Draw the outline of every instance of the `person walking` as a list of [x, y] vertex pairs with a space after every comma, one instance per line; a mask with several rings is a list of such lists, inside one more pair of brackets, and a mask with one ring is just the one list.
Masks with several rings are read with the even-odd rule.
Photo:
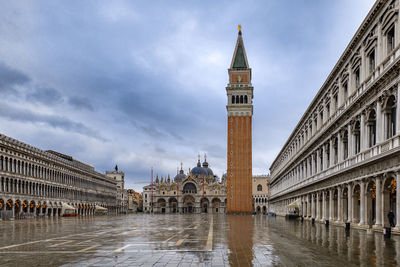
[[389, 219], [390, 227], [395, 227], [394, 220], [395, 215], [394, 214], [392, 210], [390, 210], [387, 215], [388, 219]]

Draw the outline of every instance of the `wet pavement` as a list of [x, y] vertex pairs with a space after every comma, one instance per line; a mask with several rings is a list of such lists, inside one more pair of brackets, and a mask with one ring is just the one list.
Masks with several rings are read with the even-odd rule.
[[194, 214], [190, 215], [164, 215], [132, 214], [132, 215], [65, 218], [31, 219], [16, 221], [0, 221], [0, 266], [178, 266], [336, 266], [400, 266], [400, 236], [394, 236], [390, 239], [384, 239], [381, 233], [369, 233], [365, 231], [352, 229], [348, 235], [342, 227], [331, 226], [327, 228], [321, 224], [312, 225], [308, 222], [288, 221], [280, 217], [255, 216]]

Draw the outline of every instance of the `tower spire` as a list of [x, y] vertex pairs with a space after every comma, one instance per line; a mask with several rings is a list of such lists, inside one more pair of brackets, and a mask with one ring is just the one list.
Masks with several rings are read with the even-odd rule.
[[233, 56], [230, 68], [231, 69], [237, 70], [248, 69], [249, 67], [245, 50], [242, 35], [241, 26], [239, 23], [238, 28], [238, 36]]

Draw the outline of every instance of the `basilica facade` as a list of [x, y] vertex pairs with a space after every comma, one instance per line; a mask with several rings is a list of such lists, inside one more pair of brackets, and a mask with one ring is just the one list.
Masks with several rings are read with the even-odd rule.
[[143, 188], [143, 212], [150, 213], [225, 213], [226, 209], [226, 175], [223, 176], [221, 180], [215, 175], [206, 160], [201, 164], [199, 156], [197, 164], [194, 168], [190, 169], [185, 175], [182, 165], [178, 174], [172, 179], [169, 177], [156, 177], [155, 182], [148, 185]]
[[306, 218], [342, 225], [349, 222], [351, 227], [381, 230], [383, 226], [389, 226], [387, 214], [391, 209], [396, 215], [396, 231], [400, 230], [400, 107], [400, 39], [399, 0], [387, 1], [377, 0], [322, 86], [271, 166], [269, 206], [270, 210], [282, 215], [288, 212], [288, 207], [296, 207], [299, 213]]

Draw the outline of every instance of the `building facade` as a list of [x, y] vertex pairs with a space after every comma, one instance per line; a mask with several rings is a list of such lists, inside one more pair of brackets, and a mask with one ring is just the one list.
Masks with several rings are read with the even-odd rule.
[[127, 191], [128, 199], [128, 212], [131, 213], [135, 213], [139, 210], [137, 209], [142, 209], [142, 194], [137, 192], [136, 191], [132, 189], [128, 189]]
[[94, 167], [63, 154], [53, 151], [44, 151], [4, 135], [0, 134], [0, 214], [2, 219], [23, 218], [41, 216], [58, 216], [63, 215], [65, 203], [74, 208], [77, 214], [82, 215], [94, 214], [96, 207], [106, 207], [112, 212], [115, 208], [116, 182], [112, 181], [102, 174], [95, 171]]
[[199, 156], [197, 165], [185, 175], [182, 168], [172, 181], [169, 176], [165, 179], [156, 177], [155, 183], [148, 185], [143, 188], [143, 212], [164, 213], [224, 213], [226, 210], [226, 180], [225, 175], [220, 182], [209, 166], [206, 160], [201, 165]]
[[252, 201], [252, 123], [253, 107], [252, 103], [253, 95], [253, 88], [251, 82], [251, 70], [249, 67], [242, 37], [241, 28], [239, 24], [239, 32], [231, 64], [228, 71], [229, 77], [229, 82], [226, 88], [228, 104], [226, 105], [228, 115], [227, 160], [227, 179], [228, 189], [227, 212], [248, 212], [253, 212]]
[[106, 171], [106, 176], [110, 179], [115, 181], [116, 183], [117, 188], [116, 193], [116, 212], [119, 213], [127, 213], [128, 209], [128, 193], [126, 189], [124, 189], [125, 181], [125, 173], [121, 171], [118, 170], [118, 166], [116, 165], [114, 171]]
[[264, 214], [268, 212], [268, 204], [269, 184], [269, 180], [270, 176], [268, 175], [254, 175], [252, 181], [252, 190], [253, 204], [254, 212], [258, 213], [262, 213]]
[[396, 231], [400, 226], [400, 205], [399, 201], [400, 171], [400, 52], [399, 48], [400, 40], [399, 1], [377, 1], [372, 8], [292, 133], [270, 168], [271, 175], [270, 188], [270, 209], [278, 214], [286, 214], [287, 205], [297, 202], [300, 214], [307, 218], [313, 218], [318, 221], [328, 220], [333, 223], [342, 224], [349, 222], [352, 227], [381, 229], [389, 225], [387, 214], [390, 209], [396, 213]]

